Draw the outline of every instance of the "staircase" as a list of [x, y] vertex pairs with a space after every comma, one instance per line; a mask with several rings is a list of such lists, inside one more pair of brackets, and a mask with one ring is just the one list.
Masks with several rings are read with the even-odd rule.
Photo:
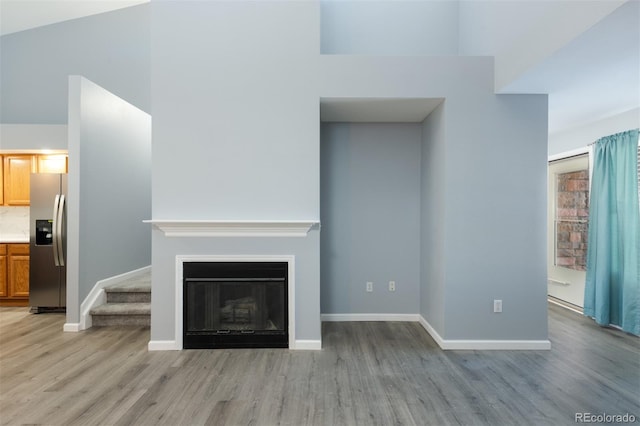
[[147, 273], [130, 279], [114, 285], [104, 288], [107, 298], [107, 303], [91, 309], [90, 313], [92, 317], [92, 326], [96, 327], [109, 326], [137, 326], [150, 327], [151, 276], [151, 273]]

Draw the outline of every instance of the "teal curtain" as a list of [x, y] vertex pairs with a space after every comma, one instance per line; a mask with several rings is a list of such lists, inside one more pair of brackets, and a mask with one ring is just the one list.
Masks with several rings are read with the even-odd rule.
[[599, 139], [595, 144], [594, 151], [590, 203], [584, 314], [594, 318], [597, 323], [603, 325], [617, 325], [627, 332], [640, 335], [640, 212], [638, 196], [638, 172], [637, 155], [639, 131], [636, 129]]

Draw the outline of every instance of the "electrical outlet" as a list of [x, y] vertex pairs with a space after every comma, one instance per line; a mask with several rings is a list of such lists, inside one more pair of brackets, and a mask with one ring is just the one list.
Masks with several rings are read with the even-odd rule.
[[394, 281], [389, 281], [389, 290], [390, 292], [394, 292], [396, 289], [396, 282]]
[[373, 282], [366, 282], [366, 291], [369, 292], [373, 292]]
[[493, 309], [494, 313], [501, 313], [502, 311], [502, 300], [496, 299], [493, 304]]

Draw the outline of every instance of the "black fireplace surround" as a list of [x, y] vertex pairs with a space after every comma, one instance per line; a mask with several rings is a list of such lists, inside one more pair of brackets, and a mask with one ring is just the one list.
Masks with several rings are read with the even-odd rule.
[[183, 267], [183, 349], [244, 348], [288, 348], [288, 264], [284, 262], [184, 262]]

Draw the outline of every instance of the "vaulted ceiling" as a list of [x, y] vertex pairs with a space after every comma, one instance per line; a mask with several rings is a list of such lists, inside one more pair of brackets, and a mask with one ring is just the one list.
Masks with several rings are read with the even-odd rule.
[[[581, 1], [514, 0], [508, 1], [463, 0], [459, 2], [459, 19], [460, 55], [487, 55], [496, 57], [496, 93], [549, 93], [549, 129], [551, 133], [601, 119], [640, 107], [640, 0]], [[0, 34], [5, 34], [148, 2], [150, 0], [86, 0], [78, 1], [42, 0], [1, 0], [0, 5]], [[409, 105], [405, 105], [407, 114], [415, 114]], [[416, 108], [424, 109], [424, 105], [415, 102]], [[337, 107], [349, 109], [346, 104]]]
[[64, 1], [56, 0], [0, 0], [0, 35], [12, 33], [68, 20], [106, 12], [147, 2], [151, 0], [68, 0]]

